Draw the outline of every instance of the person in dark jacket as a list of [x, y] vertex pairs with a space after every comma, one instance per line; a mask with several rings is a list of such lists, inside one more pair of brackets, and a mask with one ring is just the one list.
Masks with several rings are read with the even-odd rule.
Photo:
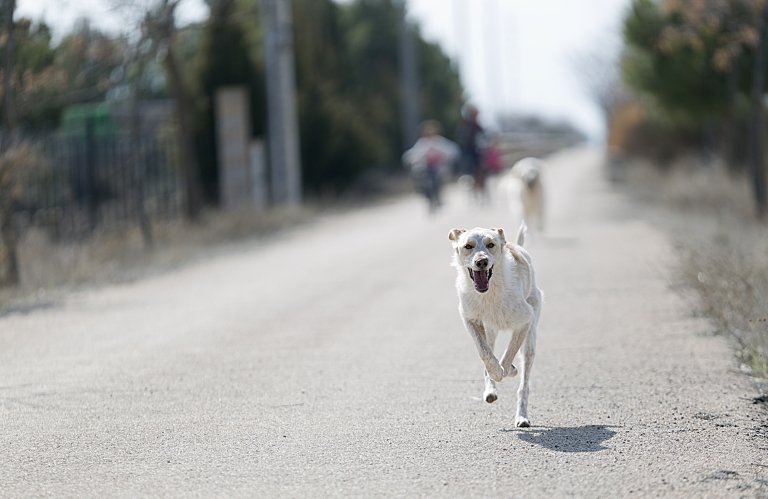
[[465, 109], [457, 133], [457, 138], [462, 154], [462, 161], [464, 169], [463, 174], [471, 175], [474, 180], [474, 184], [475, 194], [482, 198], [484, 197], [485, 189], [485, 181], [486, 173], [485, 168], [481, 160], [482, 150], [479, 143], [484, 132], [478, 121], [478, 117], [479, 113], [476, 107], [469, 105]]

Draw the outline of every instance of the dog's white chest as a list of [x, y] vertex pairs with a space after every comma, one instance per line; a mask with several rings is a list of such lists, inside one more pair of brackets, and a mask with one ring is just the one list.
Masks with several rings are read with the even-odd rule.
[[498, 330], [511, 329], [520, 324], [525, 322], [529, 314], [528, 308], [522, 304], [516, 303], [508, 297], [496, 296], [472, 296], [471, 294], [462, 298], [462, 306], [465, 316], [475, 320], [482, 321], [485, 326]]
[[459, 292], [462, 314], [465, 318], [480, 321], [487, 327], [497, 330], [507, 330], [528, 322], [531, 312], [530, 306], [523, 297], [520, 289], [516, 289], [512, 293], [510, 288], [519, 288], [510, 276], [502, 276], [510, 279], [501, 286], [495, 287], [484, 294], [478, 293], [464, 281], [459, 287]]

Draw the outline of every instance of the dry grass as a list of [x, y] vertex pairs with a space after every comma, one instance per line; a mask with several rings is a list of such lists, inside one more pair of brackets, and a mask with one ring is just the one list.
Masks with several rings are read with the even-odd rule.
[[312, 214], [311, 210], [295, 208], [257, 213], [248, 210], [230, 212], [212, 211], [204, 213], [199, 223], [192, 224], [180, 221], [153, 224], [154, 245], [151, 249], [146, 247], [138, 227], [130, 226], [121, 229], [99, 230], [83, 241], [54, 241], [41, 229], [30, 229], [25, 231], [19, 244], [21, 289], [34, 289], [59, 285], [74, 285], [92, 281], [110, 281], [123, 278], [132, 278], [137, 274], [180, 263], [225, 245], [259, 237], [309, 220]]
[[733, 338], [742, 364], [757, 374], [768, 377], [768, 227], [755, 219], [751, 190], [746, 177], [732, 174], [716, 163], [705, 166], [692, 157], [679, 162], [666, 172], [661, 172], [647, 164], [632, 164], [627, 167], [627, 183], [632, 191], [647, 203], [651, 203], [674, 215], [665, 219], [671, 225], [679, 252], [677, 274], [685, 288], [696, 290], [701, 311], [715, 322], [720, 332]]
[[[130, 280], [179, 267], [187, 262], [223, 252], [236, 251], [264, 240], [267, 236], [298, 225], [312, 222], [325, 214], [341, 212], [388, 201], [412, 190], [410, 179], [403, 175], [372, 175], [364, 177], [342, 197], [315, 198], [299, 208], [276, 209], [259, 212], [247, 209], [233, 211], [211, 210], [204, 211], [199, 222], [192, 224], [182, 221], [164, 222], [154, 221], [153, 226], [154, 243], [151, 249], [146, 247], [137, 226], [97, 230], [86, 239], [78, 241], [54, 241], [44, 229], [28, 229], [24, 231], [18, 245], [20, 285], [0, 288], [0, 315], [14, 311], [25, 311], [49, 305], [75, 288]], [[7, 257], [4, 247], [0, 243], [0, 282], [3, 282], [3, 260]]]
[[686, 284], [698, 292], [704, 313], [715, 321], [722, 332], [733, 337], [737, 343], [742, 363], [764, 376], [768, 373], [768, 238], [763, 227], [762, 232], [751, 231], [742, 226], [730, 226], [712, 237], [710, 241], [696, 242], [690, 239], [681, 249], [680, 274]]
[[[179, 221], [153, 224], [154, 245], [151, 249], [146, 247], [138, 227], [97, 231], [83, 241], [53, 241], [47, 232], [35, 228], [24, 231], [18, 246], [20, 281], [18, 286], [0, 288], [0, 315], [9, 311], [27, 310], [48, 304], [75, 288], [82, 286], [124, 281], [168, 270], [216, 251], [224, 251], [257, 241], [264, 236], [310, 221], [325, 210], [316, 206], [276, 210], [258, 213], [248, 210], [229, 212], [214, 210], [205, 212], [199, 222], [194, 224]], [[0, 261], [6, 257], [0, 244]]]
[[695, 157], [686, 157], [680, 159], [663, 171], [646, 161], [635, 161], [626, 166], [626, 178], [634, 193], [647, 202], [660, 203], [686, 214], [702, 215], [719, 219], [728, 218], [749, 221], [754, 215], [754, 205], [749, 183], [745, 175], [730, 173], [721, 162], [714, 160], [706, 163]]

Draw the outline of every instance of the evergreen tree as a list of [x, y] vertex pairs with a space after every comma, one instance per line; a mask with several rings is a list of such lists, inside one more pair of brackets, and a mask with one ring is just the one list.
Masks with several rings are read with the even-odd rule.
[[419, 50], [419, 73], [421, 108], [422, 116], [439, 121], [443, 126], [443, 134], [453, 139], [461, 117], [461, 109], [463, 105], [463, 92], [457, 68], [444, 53], [439, 45], [420, 39]]
[[733, 101], [731, 93], [735, 92], [747, 94], [750, 88], [750, 78], [754, 43], [751, 36], [754, 15], [750, 15], [744, 0], [725, 3], [722, 9], [704, 2], [665, 3], [652, 0], [634, 0], [624, 22], [624, 37], [627, 48], [622, 63], [623, 78], [629, 86], [653, 97], [666, 117], [674, 122], [691, 126], [701, 126], [706, 120], [722, 116]]
[[379, 158], [380, 163], [389, 164], [398, 163], [402, 152], [400, 120], [400, 96], [398, 66], [399, 27], [401, 14], [399, 8], [390, 0], [357, 0], [343, 8], [342, 17], [346, 47], [344, 63], [350, 76], [348, 96], [355, 102], [356, 108], [362, 117], [372, 128], [384, 145], [383, 155]]
[[297, 83], [303, 182], [310, 192], [339, 192], [356, 178], [363, 170], [382, 158], [381, 142], [368, 120], [356, 109], [355, 102], [350, 98], [353, 85], [344, 63], [346, 49], [337, 5], [329, 0], [294, 0], [294, 35], [297, 64]]
[[[400, 6], [391, 0], [357, 0], [342, 8], [347, 47], [345, 60], [350, 76], [349, 95], [356, 102], [356, 107], [364, 118], [384, 141], [386, 149], [380, 161], [390, 164], [398, 163], [402, 151], [413, 144], [401, 144], [400, 88], [398, 52], [401, 17]], [[457, 70], [437, 44], [427, 42], [417, 33], [417, 47], [420, 93], [421, 117], [440, 121], [446, 134], [451, 136], [460, 118], [462, 88]]]

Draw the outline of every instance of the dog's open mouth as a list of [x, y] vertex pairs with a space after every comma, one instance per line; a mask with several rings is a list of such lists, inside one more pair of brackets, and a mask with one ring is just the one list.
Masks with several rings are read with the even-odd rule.
[[489, 282], [493, 274], [492, 269], [476, 271], [469, 268], [467, 269], [469, 274], [474, 283], [475, 289], [479, 292], [483, 293], [489, 290]]

